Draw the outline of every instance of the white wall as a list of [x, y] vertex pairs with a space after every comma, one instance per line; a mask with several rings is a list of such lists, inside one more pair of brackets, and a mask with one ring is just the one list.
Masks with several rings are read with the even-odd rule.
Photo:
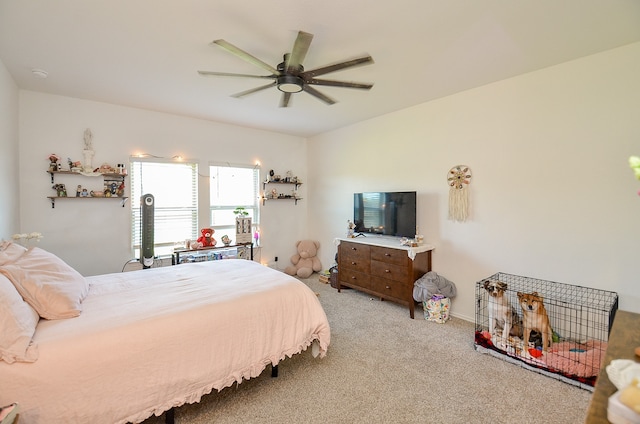
[[[120, 271], [125, 263], [132, 258], [130, 234], [130, 207], [139, 207], [139, 199], [131, 199], [123, 209], [117, 201], [103, 200], [56, 202], [54, 210], [46, 197], [54, 194], [48, 172], [48, 155], [55, 152], [66, 163], [66, 157], [82, 161], [83, 133], [87, 127], [93, 132], [94, 165], [127, 163], [132, 154], [146, 153], [169, 158], [176, 155], [198, 160], [201, 177], [199, 181], [200, 193], [208, 198], [208, 162], [215, 161], [236, 164], [254, 164], [260, 160], [263, 180], [270, 168], [283, 175], [289, 169], [304, 182], [308, 179], [304, 165], [307, 155], [306, 140], [297, 137], [142, 110], [27, 91], [20, 91], [20, 191], [21, 232], [39, 231], [45, 235], [39, 246], [58, 255], [83, 274], [88, 275]], [[295, 243], [306, 228], [307, 205], [303, 199], [297, 206], [287, 201], [267, 202], [261, 213], [262, 261], [272, 261], [275, 255], [287, 260], [295, 251]], [[72, 191], [77, 184], [88, 186], [95, 183], [90, 179], [81, 181], [68, 176], [60, 179]], [[301, 196], [306, 197], [306, 183], [299, 188]], [[200, 221], [200, 227], [209, 226], [209, 220]], [[13, 172], [10, 176], [13, 184], [18, 180]], [[200, 214], [208, 217], [206, 210]]]
[[[352, 218], [352, 193], [361, 191], [418, 190], [418, 225], [427, 242], [435, 245], [433, 270], [456, 283], [459, 292], [453, 304], [453, 313], [473, 321], [476, 282], [497, 272], [504, 272], [619, 292], [621, 309], [640, 312], [640, 282], [638, 275], [640, 228], [640, 198], [635, 194], [640, 187], [627, 163], [629, 155], [640, 153], [640, 42], [635, 44], [471, 90], [311, 138], [309, 145], [309, 210], [310, 236], [322, 241], [322, 263], [332, 263], [335, 252], [333, 237], [346, 235], [347, 219]], [[467, 164], [472, 171], [470, 219], [465, 223], [449, 222], [447, 171], [457, 164]]]
[[0, 60], [0, 239], [10, 239], [11, 235], [19, 231], [19, 195], [18, 184], [16, 183], [18, 171], [18, 88], [2, 62]]
[[[289, 136], [152, 112], [31, 92], [20, 92], [19, 127], [19, 178], [15, 178], [15, 145], [16, 131], [15, 84], [0, 67], [0, 88], [10, 94], [2, 97], [2, 165], [0, 186], [14, 204], [19, 195], [11, 189], [20, 181], [20, 220], [15, 207], [0, 206], [0, 229], [25, 232], [40, 231], [45, 235], [41, 246], [55, 252], [86, 275], [118, 271], [130, 257], [128, 206], [123, 209], [109, 202], [80, 204], [59, 202], [53, 210], [45, 197], [51, 194], [46, 157], [51, 152], [80, 159], [83, 129], [92, 128], [97, 162], [118, 163], [139, 152], [199, 159], [203, 170], [209, 160], [244, 164], [261, 160], [263, 173], [272, 168], [281, 173], [290, 169], [305, 183], [300, 188], [303, 199], [296, 207], [288, 202], [268, 202], [262, 209], [263, 261], [279, 255], [281, 268], [287, 264], [296, 240], [305, 237], [321, 240], [321, 259], [326, 269], [333, 263], [333, 237], [345, 235], [347, 219], [352, 217], [352, 192], [375, 190], [415, 190], [419, 192], [418, 225], [429, 243], [435, 244], [434, 270], [458, 284], [458, 295], [453, 304], [454, 314], [473, 321], [475, 282], [499, 271], [619, 292], [622, 309], [640, 312], [640, 285], [637, 278], [638, 238], [640, 231], [640, 198], [635, 194], [639, 186], [627, 164], [628, 156], [640, 153], [640, 78], [640, 42], [635, 44], [454, 95], [305, 140]], [[471, 216], [466, 224], [447, 221], [448, 188], [445, 173], [456, 164], [470, 165], [474, 175], [471, 187]]]

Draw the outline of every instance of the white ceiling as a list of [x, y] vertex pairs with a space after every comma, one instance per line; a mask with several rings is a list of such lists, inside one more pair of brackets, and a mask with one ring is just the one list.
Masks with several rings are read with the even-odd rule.
[[[635, 42], [640, 40], [640, 0], [627, 0], [328, 0], [320, 1], [298, 0], [187, 0], [175, 1], [139, 0], [0, 0], [0, 57], [19, 88], [153, 110], [302, 136], [310, 136], [482, 85]], [[376, 63], [325, 75], [321, 78], [376, 84], [370, 91], [331, 87], [317, 88], [339, 102], [330, 106], [305, 93], [293, 94], [289, 108], [279, 108], [280, 94], [275, 87], [236, 100], [229, 95], [265, 84], [266, 80], [199, 76], [196, 71], [203, 70], [263, 75], [267, 72], [209, 43], [222, 38], [275, 67], [291, 48], [299, 29], [315, 35], [303, 65], [307, 70], [370, 53]], [[40, 67], [49, 73], [48, 79], [36, 79], [30, 70]]]

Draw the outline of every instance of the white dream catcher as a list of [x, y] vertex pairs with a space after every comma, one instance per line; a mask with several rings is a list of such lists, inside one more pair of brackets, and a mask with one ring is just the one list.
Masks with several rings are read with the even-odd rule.
[[458, 222], [465, 222], [468, 216], [469, 197], [468, 187], [471, 181], [472, 176], [470, 168], [465, 165], [457, 165], [450, 169], [447, 175], [447, 181], [450, 187], [449, 194], [449, 219]]

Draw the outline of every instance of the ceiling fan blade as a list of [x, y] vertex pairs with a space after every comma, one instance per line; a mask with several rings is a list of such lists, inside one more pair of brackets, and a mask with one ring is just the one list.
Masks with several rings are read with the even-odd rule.
[[301, 31], [299, 31], [296, 39], [293, 46], [291, 54], [287, 58], [285, 68], [289, 73], [297, 73], [299, 70], [299, 68], [307, 54], [310, 44], [313, 38], [312, 34]]
[[207, 71], [198, 71], [199, 74], [205, 76], [220, 76], [237, 77], [254, 78], [269, 79], [273, 79], [277, 78], [277, 75], [269, 75], [265, 76], [257, 75], [244, 74], [232, 73], [221, 72]]
[[373, 84], [361, 83], [349, 82], [328, 80], [318, 79], [311, 79], [304, 82], [308, 84], [323, 86], [329, 86], [350, 88], [365, 89], [371, 89], [373, 86]]
[[280, 107], [288, 107], [291, 96], [291, 94], [292, 93], [284, 92], [281, 98]]
[[319, 68], [301, 73], [300, 76], [306, 80], [311, 79], [316, 76], [325, 74], [357, 66], [373, 63], [373, 60], [371, 56], [366, 56], [364, 57], [358, 58]]
[[337, 103], [336, 102], [336, 101], [313, 88], [306, 84], [303, 86], [303, 90], [324, 102], [330, 105]]
[[225, 41], [225, 40], [220, 39], [212, 42], [212, 44], [215, 44], [235, 55], [240, 58], [248, 62], [264, 69], [268, 71], [277, 76], [281, 74], [278, 70], [274, 68], [270, 65], [264, 62], [252, 55]]
[[251, 89], [238, 93], [231, 95], [231, 97], [238, 98], [254, 93], [260, 91], [273, 87], [276, 85], [275, 80], [274, 82], [269, 84]]

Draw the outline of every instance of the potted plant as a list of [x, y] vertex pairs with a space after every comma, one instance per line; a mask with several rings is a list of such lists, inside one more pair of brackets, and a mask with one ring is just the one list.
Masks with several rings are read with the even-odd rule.
[[243, 218], [249, 215], [249, 214], [244, 207], [237, 207], [233, 212], [236, 216], [238, 218]]

